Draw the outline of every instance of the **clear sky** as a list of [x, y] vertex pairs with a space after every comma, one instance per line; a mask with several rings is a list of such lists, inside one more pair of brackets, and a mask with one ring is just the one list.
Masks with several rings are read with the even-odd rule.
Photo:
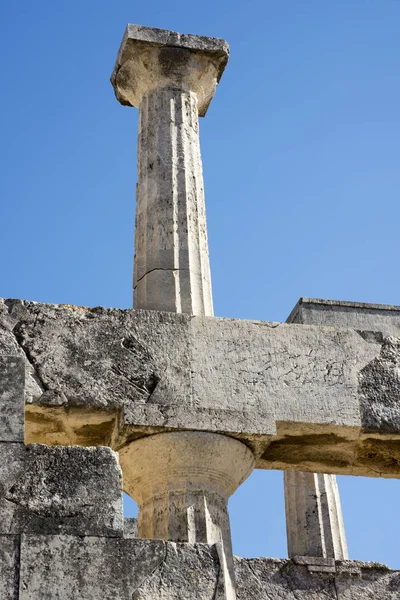
[[[2, 79], [0, 102], [0, 187], [2, 224], [0, 240], [1, 271], [0, 296], [58, 303], [131, 307], [137, 110], [122, 107], [115, 101], [109, 78], [126, 22], [226, 38], [231, 46], [231, 59], [201, 129], [215, 312], [219, 316], [283, 322], [300, 296], [400, 304], [399, 256], [400, 122], [400, 0], [206, 0], [195, 4], [182, 0], [109, 1], [18, 0], [0, 3], [0, 68]], [[351, 558], [382, 561], [400, 569], [399, 534], [400, 481], [339, 477]], [[235, 554], [247, 556], [286, 556], [282, 473], [256, 471], [230, 501]]]

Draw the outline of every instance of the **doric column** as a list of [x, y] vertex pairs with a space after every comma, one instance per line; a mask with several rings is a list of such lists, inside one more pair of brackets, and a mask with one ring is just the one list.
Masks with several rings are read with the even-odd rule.
[[245, 444], [227, 436], [202, 432], [188, 431], [157, 434], [133, 442], [120, 451], [120, 460], [124, 475], [125, 489], [137, 502], [139, 507], [138, 534], [139, 538], [154, 538], [181, 542], [219, 544], [226, 596], [229, 600], [235, 598], [231, 538], [227, 503], [230, 496], [249, 475], [254, 467], [254, 456]]
[[337, 481], [335, 475], [301, 472], [292, 469], [284, 471], [284, 480], [288, 550], [289, 557], [300, 556], [331, 558], [342, 560], [348, 559], [348, 554]]
[[168, 88], [163, 88], [150, 91], [144, 95], [140, 104], [139, 140], [138, 149], [138, 176], [135, 245], [134, 284], [134, 307], [208, 315], [213, 314], [202, 170], [198, 130], [198, 105], [197, 96], [194, 92]]
[[138, 168], [134, 276], [134, 307], [141, 308], [204, 315], [213, 314], [202, 170], [199, 140], [198, 116], [204, 116], [228, 59], [228, 46], [225, 41], [212, 38], [177, 34], [172, 32], [129, 25], [122, 43], [112, 78], [117, 97], [121, 103], [138, 107], [140, 115], [138, 147]]
[[[290, 469], [284, 472], [284, 484], [288, 553], [289, 557], [300, 556], [331, 558], [338, 560], [348, 560], [348, 552], [339, 492], [335, 475], [301, 472]], [[308, 324], [307, 315], [303, 316], [296, 310], [297, 306], [286, 321], [290, 323]]]
[[[200, 155], [198, 117], [204, 116], [228, 59], [228, 46], [224, 40], [187, 35], [129, 25], [121, 46], [112, 78], [117, 98], [121, 103], [140, 108], [134, 275], [134, 308], [212, 316], [213, 312], [201, 159]], [[246, 445], [228, 436], [194, 431], [180, 431], [154, 435], [131, 442], [119, 452], [126, 490], [139, 504], [138, 536], [193, 543], [198, 542], [218, 544], [226, 599], [235, 600], [235, 591], [231, 539], [227, 503], [229, 497], [254, 469], [254, 456]]]

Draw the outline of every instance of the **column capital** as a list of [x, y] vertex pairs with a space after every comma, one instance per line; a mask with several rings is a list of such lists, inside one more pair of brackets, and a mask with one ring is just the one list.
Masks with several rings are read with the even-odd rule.
[[151, 28], [129, 24], [126, 30], [118, 54], [111, 80], [118, 101], [124, 105], [138, 107], [144, 95], [152, 90], [172, 87], [197, 93], [199, 115], [204, 116], [215, 92], [216, 86], [222, 75], [229, 57], [229, 47], [226, 41], [222, 39], [178, 33], [167, 30]]

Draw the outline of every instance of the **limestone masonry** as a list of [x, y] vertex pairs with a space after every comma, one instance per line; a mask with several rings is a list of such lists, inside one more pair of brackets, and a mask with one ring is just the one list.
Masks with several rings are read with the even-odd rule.
[[[300, 299], [285, 324], [214, 318], [197, 117], [205, 115], [228, 60], [229, 49], [226, 41], [128, 24], [111, 79], [120, 104], [139, 108], [138, 175], [134, 273], [134, 308], [129, 310], [59, 306], [16, 300], [0, 300], [0, 600], [312, 600], [400, 599], [400, 573], [383, 565], [348, 560], [345, 532], [335, 474], [400, 478], [400, 307]], [[284, 470], [289, 559], [233, 557], [227, 501], [254, 468]], [[139, 503], [139, 519], [123, 519], [122, 489]]]

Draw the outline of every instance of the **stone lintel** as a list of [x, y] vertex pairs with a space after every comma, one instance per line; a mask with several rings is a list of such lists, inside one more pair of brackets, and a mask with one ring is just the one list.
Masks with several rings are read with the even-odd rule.
[[110, 445], [117, 450], [137, 438], [156, 433], [181, 430], [198, 430], [225, 434], [242, 441], [253, 450], [259, 468], [293, 468], [313, 472], [392, 477], [400, 477], [400, 418], [398, 368], [400, 342], [394, 338], [367, 338], [352, 329], [245, 321], [140, 310], [124, 310], [48, 305], [17, 301], [4, 301], [0, 306], [3, 328], [0, 333], [0, 346], [10, 351], [14, 342], [16, 355], [24, 354], [32, 370], [26, 381], [26, 389], [33, 390], [29, 378], [41, 381], [34, 396], [28, 394], [26, 440], [53, 444]]
[[221, 39], [187, 34], [181, 34], [167, 30], [152, 28], [128, 24], [118, 54], [111, 80], [118, 101], [123, 105], [139, 107], [143, 94], [155, 88], [168, 86], [189, 89], [198, 93], [199, 115], [204, 116], [229, 58], [229, 47], [226, 41]]

